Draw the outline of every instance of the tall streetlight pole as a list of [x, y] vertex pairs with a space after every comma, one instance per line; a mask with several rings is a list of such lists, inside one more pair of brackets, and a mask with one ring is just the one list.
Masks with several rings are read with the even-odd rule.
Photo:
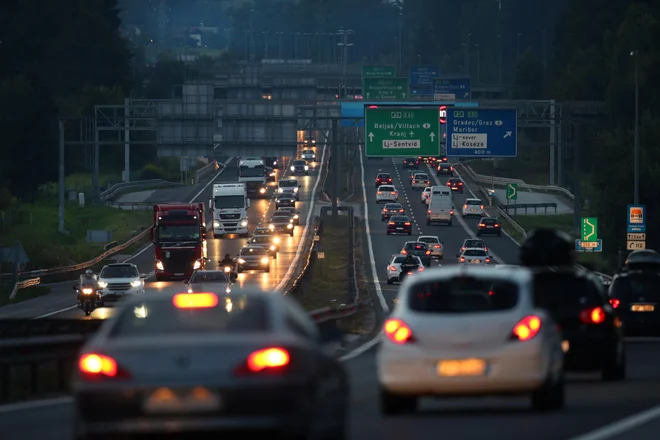
[[346, 96], [347, 84], [347, 72], [348, 50], [349, 47], [353, 46], [353, 43], [348, 43], [348, 36], [354, 33], [352, 30], [348, 30], [340, 29], [339, 33], [341, 37], [341, 42], [337, 45], [342, 48], [342, 79], [344, 90], [344, 97]]
[[278, 40], [278, 59], [282, 59], [283, 54], [282, 53], [282, 37], [284, 33], [282, 32], [276, 32]]
[[634, 57], [634, 75], [635, 81], [634, 92], [635, 108], [634, 131], [634, 204], [639, 204], [639, 60], [638, 62], [639, 54], [638, 50], [634, 50], [629, 54]]
[[465, 45], [466, 46], [465, 61], [465, 66], [466, 75], [467, 77], [471, 77], [471, 59], [470, 61], [471, 56], [470, 45], [471, 33], [467, 33], [467, 41]]
[[517, 33], [516, 40], [516, 62], [517, 64], [520, 58], [520, 37], [524, 34], [520, 33]]
[[398, 16], [398, 68], [399, 74], [401, 74], [402, 68], [402, 16], [402, 12], [400, 12]]
[[269, 31], [263, 31], [262, 33], [264, 36], [264, 59], [268, 59], [268, 52], [269, 48], [268, 46], [269, 40], [268, 42]]

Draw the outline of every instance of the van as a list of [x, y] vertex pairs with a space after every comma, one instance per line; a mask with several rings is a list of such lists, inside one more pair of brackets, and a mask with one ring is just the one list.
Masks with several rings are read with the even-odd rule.
[[445, 223], [449, 226], [452, 226], [453, 212], [454, 207], [450, 196], [438, 194], [431, 197], [427, 212], [427, 225], [430, 225], [434, 223]]
[[443, 186], [433, 186], [431, 190], [431, 193], [430, 198], [432, 199], [434, 195], [438, 195], [447, 196], [453, 199], [453, 195], [450, 188]]

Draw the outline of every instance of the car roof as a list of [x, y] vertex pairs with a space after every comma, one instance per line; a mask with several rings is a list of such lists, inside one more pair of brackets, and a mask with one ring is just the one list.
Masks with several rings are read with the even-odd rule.
[[377, 176], [385, 175], [390, 176], [391, 174], [386, 172], [382, 172], [377, 174], [379, 175]]
[[410, 256], [414, 257], [415, 258], [419, 259], [419, 256], [414, 255], [402, 254], [398, 253], [400, 254], [393, 254], [390, 258], [390, 260], [400, 257], [403, 258]]

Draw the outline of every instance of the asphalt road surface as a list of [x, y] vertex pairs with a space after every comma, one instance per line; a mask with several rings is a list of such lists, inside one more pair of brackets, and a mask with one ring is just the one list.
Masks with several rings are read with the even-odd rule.
[[[625, 433], [607, 426], [660, 404], [660, 344], [652, 339], [627, 342], [628, 379], [619, 383], [602, 383], [596, 375], [569, 375], [566, 409], [552, 413], [532, 413], [529, 408], [529, 398], [452, 399], [422, 401], [421, 413], [397, 418], [383, 418], [378, 410], [378, 390], [374, 360], [375, 343], [369, 343], [345, 359], [352, 386], [350, 439], [376, 439], [398, 440], [405, 439], [434, 440], [440, 437], [474, 440], [490, 437], [512, 440], [590, 440], [634, 438], [638, 440], [658, 437], [659, 422], [655, 421], [640, 427], [633, 426], [660, 414], [660, 410], [654, 408], [650, 416], [639, 416], [631, 422], [632, 431]], [[366, 199], [361, 212], [368, 224], [367, 232], [369, 237], [365, 246], [366, 255], [371, 257], [367, 273], [375, 268], [375, 292], [386, 311], [393, 308], [397, 287], [386, 285], [385, 270], [389, 257], [400, 250], [404, 242], [421, 234], [438, 236], [444, 241], [445, 255], [442, 265], [456, 264], [455, 255], [464, 239], [474, 236], [477, 220], [465, 220], [457, 216], [453, 226], [426, 226], [424, 209], [419, 191], [412, 191], [407, 171], [401, 170], [401, 160], [365, 160], [363, 164]], [[0, 410], [0, 424], [3, 434], [10, 433], [9, 438], [27, 440], [49, 438], [71, 438], [73, 412], [71, 402], [64, 401], [53, 405]], [[413, 221], [413, 236], [386, 236], [385, 223], [380, 220], [380, 207], [375, 202], [374, 178], [378, 172], [391, 172], [402, 197], [398, 200], [403, 203]], [[517, 264], [517, 245], [513, 240], [504, 236], [484, 239], [499, 263]], [[467, 188], [464, 194], [455, 194], [455, 207], [460, 208], [465, 198], [472, 196]], [[213, 253], [221, 253], [233, 245], [223, 244]], [[283, 266], [275, 272], [282, 277]], [[260, 283], [258, 274], [254, 281]], [[264, 205], [261, 212], [269, 209]], [[469, 188], [476, 193], [478, 188]]]

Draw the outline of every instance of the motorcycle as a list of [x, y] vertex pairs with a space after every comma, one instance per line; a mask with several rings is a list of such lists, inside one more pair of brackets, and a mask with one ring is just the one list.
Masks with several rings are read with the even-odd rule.
[[416, 272], [422, 272], [424, 268], [417, 265], [413, 265], [415, 266], [407, 266], [400, 268], [402, 269], [399, 275], [399, 282], [402, 283], [406, 277], [411, 275]]
[[231, 288], [238, 278], [238, 274], [233, 269], [233, 267], [229, 266], [224, 266], [224, 272], [227, 278], [227, 287], [226, 292], [229, 293], [231, 292]]
[[78, 302], [78, 307], [83, 310], [86, 316], [88, 316], [99, 306], [101, 301], [100, 296], [97, 290], [89, 286], [83, 286], [80, 288], [77, 286], [72, 287], [77, 293], [79, 299]]

